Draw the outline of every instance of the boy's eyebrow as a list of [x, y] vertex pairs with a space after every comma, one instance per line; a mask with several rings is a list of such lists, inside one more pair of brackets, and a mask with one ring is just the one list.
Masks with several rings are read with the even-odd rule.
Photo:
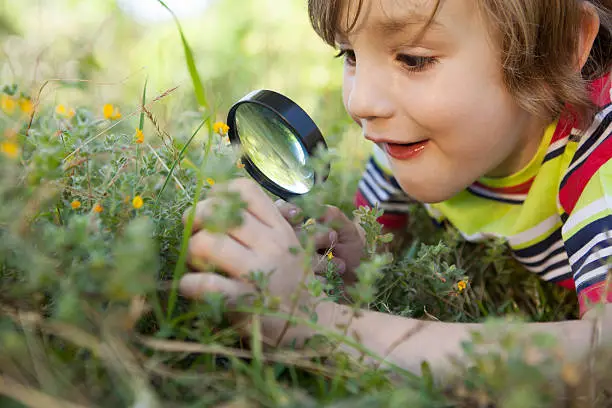
[[391, 18], [380, 21], [374, 24], [374, 28], [382, 33], [382, 34], [390, 36], [396, 34], [406, 31], [407, 28], [411, 26], [427, 24], [427, 29], [438, 29], [436, 30], [444, 29], [444, 25], [429, 16], [427, 16], [420, 14], [411, 14], [402, 18]]
[[[375, 22], [373, 25], [373, 29], [380, 32], [383, 36], [392, 36], [406, 31], [411, 26], [423, 25], [428, 24], [426, 29], [432, 29], [440, 31], [446, 28], [444, 25], [435, 19], [431, 19], [431, 16], [416, 13], [412, 13], [404, 17], [388, 18], [382, 21]], [[337, 43], [348, 43], [348, 34], [337, 29], [335, 36]]]

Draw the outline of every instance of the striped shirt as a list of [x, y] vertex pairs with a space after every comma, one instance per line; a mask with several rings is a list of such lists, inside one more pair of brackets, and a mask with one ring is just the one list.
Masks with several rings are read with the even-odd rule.
[[[543, 279], [577, 291], [581, 315], [595, 302], [612, 302], [612, 285], [606, 285], [608, 273], [612, 270], [612, 113], [610, 78], [609, 74], [591, 83], [592, 98], [600, 109], [589, 127], [578, 130], [575, 122], [567, 115], [563, 115], [546, 129], [538, 151], [529, 164], [519, 172], [504, 178], [482, 178], [447, 201], [425, 205], [428, 212], [438, 223], [449, 222], [458, 229], [466, 240], [475, 242], [494, 237], [505, 238], [517, 260], [529, 270]], [[386, 212], [379, 220], [385, 226], [395, 228], [404, 226], [411, 200], [402, 190], [392, 175], [386, 155], [375, 145], [362, 178], [354, 201], [357, 206], [378, 206]]]

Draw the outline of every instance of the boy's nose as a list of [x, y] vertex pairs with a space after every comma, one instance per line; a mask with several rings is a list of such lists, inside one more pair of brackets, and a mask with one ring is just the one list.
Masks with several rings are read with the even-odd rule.
[[388, 93], [389, 87], [389, 78], [379, 71], [372, 68], [357, 66], [349, 84], [347, 106], [349, 113], [354, 117], [363, 120], [372, 120], [378, 118], [386, 118], [392, 116], [392, 104]]

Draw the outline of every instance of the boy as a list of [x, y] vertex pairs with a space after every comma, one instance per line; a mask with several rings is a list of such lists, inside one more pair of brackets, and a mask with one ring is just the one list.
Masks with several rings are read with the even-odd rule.
[[[384, 0], [310, 0], [309, 9], [315, 30], [344, 56], [344, 103], [349, 114], [378, 148], [360, 185], [356, 204], [369, 206], [379, 201], [390, 214], [379, 221], [396, 228], [402, 221], [401, 209], [407, 197], [425, 203], [433, 217], [453, 223], [470, 241], [492, 236], [505, 236], [521, 263], [544, 278], [578, 290], [581, 321], [529, 324], [529, 330], [554, 334], [568, 357], [581, 359], [589, 350], [595, 314], [588, 301], [608, 301], [606, 279], [612, 254], [612, 151], [610, 89], [612, 3], [608, 0], [550, 2], [539, 0], [418, 0], [406, 1]], [[248, 204], [242, 227], [218, 236], [199, 229], [199, 221], [210, 212], [215, 195], [199, 204], [189, 256], [216, 264], [232, 278], [204, 272], [185, 276], [180, 283], [183, 295], [194, 298], [211, 291], [226, 293], [229, 303], [254, 289], [245, 279], [250, 270], [270, 270], [270, 292], [283, 298], [286, 311], [292, 308], [291, 294], [299, 290], [299, 283], [313, 271], [299, 271], [303, 255], [287, 249], [300, 245], [288, 221], [288, 206], [277, 208], [253, 182], [238, 179], [226, 187], [240, 192]], [[316, 303], [319, 323], [331, 329], [346, 323], [366, 347], [395, 363], [417, 372], [424, 359], [439, 373], [448, 367], [448, 355], [460, 356], [460, 343], [482, 325], [424, 322], [368, 311], [352, 321], [346, 306], [326, 302]], [[328, 217], [342, 220], [334, 253], [344, 261], [348, 278], [358, 263], [362, 242], [359, 230], [335, 209], [329, 210]], [[282, 333], [283, 322], [262, 318], [263, 334], [274, 343]], [[282, 341], [303, 340], [312, 334], [306, 327], [295, 327], [283, 334]], [[604, 308], [602, 339], [612, 341], [612, 309]], [[299, 292], [302, 306], [316, 304], [305, 292]]]

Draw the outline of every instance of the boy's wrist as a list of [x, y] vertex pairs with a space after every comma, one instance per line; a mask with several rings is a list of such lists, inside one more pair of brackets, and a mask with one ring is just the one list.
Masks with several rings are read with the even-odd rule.
[[[316, 326], [325, 329], [332, 329], [334, 322], [334, 315], [337, 304], [328, 300], [328, 299], [324, 297], [314, 300], [316, 304], [313, 311], [317, 314]], [[290, 331], [288, 338], [292, 339], [300, 346], [305, 344], [308, 340], [321, 332], [322, 331], [308, 324], [299, 324]]]

